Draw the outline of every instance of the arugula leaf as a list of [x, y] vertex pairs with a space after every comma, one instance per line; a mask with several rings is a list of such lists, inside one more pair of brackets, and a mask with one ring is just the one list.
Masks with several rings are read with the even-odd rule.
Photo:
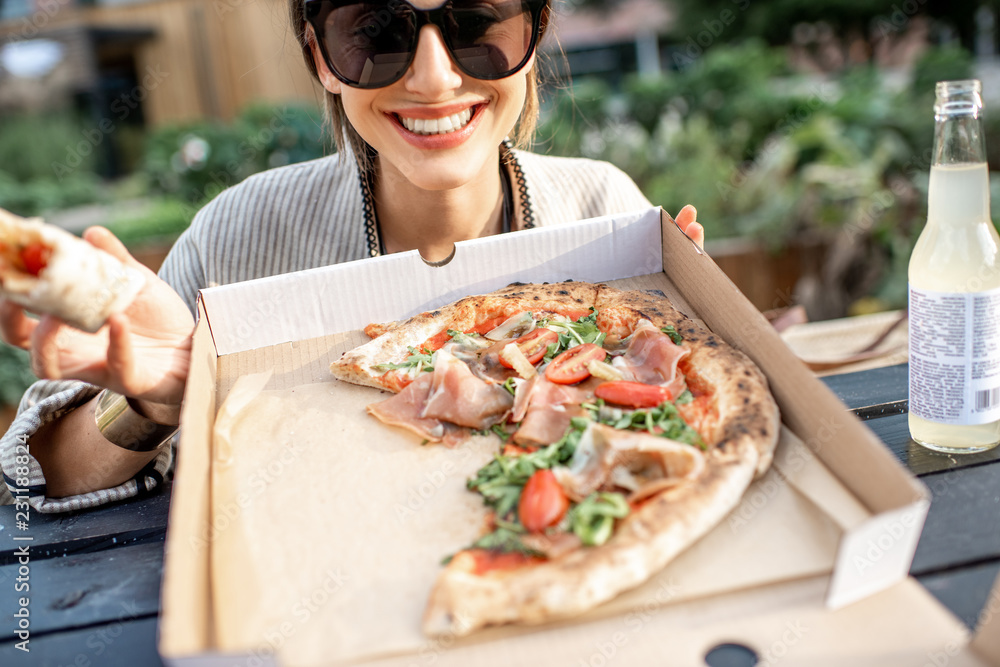
[[511, 456], [496, 455], [494, 459], [478, 470], [475, 476], [467, 482], [467, 488], [479, 492], [483, 497], [486, 505], [495, 509], [498, 520], [506, 520], [515, 516], [522, 488], [537, 470], [551, 468], [556, 465], [565, 464], [571, 459], [588, 421], [584, 419], [575, 419], [560, 440], [534, 452]]
[[[598, 399], [593, 403], [583, 404], [591, 419], [617, 429], [644, 430], [650, 433], [704, 449], [705, 445], [699, 434], [683, 420], [674, 402], [665, 402], [655, 408], [638, 410], [628, 410], [606, 406], [603, 400]], [[692, 400], [690, 393], [686, 390], [678, 397], [676, 402], [682, 403]]]
[[[527, 531], [518, 524], [503, 521], [498, 519], [494, 531], [481, 537], [470, 545], [468, 549], [476, 548], [494, 551], [502, 553], [519, 553], [531, 557], [544, 557], [543, 553], [529, 548], [522, 543], [519, 537]], [[443, 559], [442, 565], [447, 565], [454, 556], [450, 555]]]
[[524, 529], [519, 526], [519, 531], [513, 530], [508, 526], [499, 526], [492, 532], [480, 538], [472, 544], [470, 548], [478, 548], [502, 552], [514, 552], [532, 556], [538, 556], [543, 555], [525, 546], [520, 540], [519, 535], [525, 533]]
[[674, 400], [675, 405], [682, 405], [690, 403], [694, 400], [693, 394], [688, 389], [684, 389]]
[[549, 345], [543, 360], [547, 363], [559, 353], [572, 347], [586, 343], [591, 343], [601, 346], [607, 334], [600, 331], [597, 326], [597, 319], [598, 311], [591, 306], [591, 313], [574, 321], [551, 321], [546, 324], [547, 328], [554, 330], [559, 334], [558, 344], [554, 343]]
[[508, 377], [501, 386], [513, 396], [516, 395], [516, 385], [514, 381], [514, 377]]
[[612, 535], [615, 519], [625, 518], [630, 513], [630, 508], [623, 494], [615, 492], [594, 492], [569, 510], [569, 521], [572, 532], [576, 534], [585, 546], [598, 546], [605, 543]]
[[414, 347], [408, 346], [409, 355], [406, 360], [400, 363], [387, 363], [375, 365], [372, 368], [383, 372], [391, 370], [408, 370], [415, 369], [418, 373], [422, 371], [433, 371], [432, 358], [433, 354], [429, 349], [418, 350]]
[[684, 338], [677, 332], [676, 328], [672, 325], [668, 325], [659, 329], [671, 339], [674, 344], [680, 345]]

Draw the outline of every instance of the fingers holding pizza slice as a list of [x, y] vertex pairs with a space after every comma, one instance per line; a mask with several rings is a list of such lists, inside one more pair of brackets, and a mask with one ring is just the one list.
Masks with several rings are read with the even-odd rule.
[[126, 265], [111, 255], [57, 227], [43, 223], [40, 219], [23, 219], [0, 208], [0, 295], [36, 313], [53, 315], [77, 328], [92, 333], [100, 329], [110, 315], [125, 310], [142, 288], [146, 280], [139, 271]]
[[513, 285], [488, 295], [470, 297], [386, 328], [375, 339], [345, 354], [330, 367], [337, 378], [398, 393], [368, 407], [369, 413], [387, 424], [408, 429], [425, 440], [456, 446], [476, 433], [493, 432], [503, 440], [502, 450], [468, 482], [469, 490], [480, 493], [490, 515], [485, 535], [453, 556], [433, 587], [423, 625], [426, 635], [467, 634], [487, 625], [543, 622], [579, 614], [650, 578], [676, 555], [715, 526], [737, 504], [751, 481], [769, 467], [778, 435], [779, 415], [762, 373], [745, 356], [700, 325], [678, 312], [664, 296], [582, 283]]

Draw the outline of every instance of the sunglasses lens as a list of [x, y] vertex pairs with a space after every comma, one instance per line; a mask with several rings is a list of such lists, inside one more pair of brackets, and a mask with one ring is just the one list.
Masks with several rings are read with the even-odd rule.
[[467, 73], [478, 78], [493, 79], [510, 75], [524, 63], [532, 44], [533, 20], [531, 9], [520, 0], [455, 0], [451, 3], [452, 11], [446, 19], [446, 37], [456, 61]]
[[[417, 14], [410, 5], [399, 0], [375, 0], [360, 2], [335, 0], [328, 2], [307, 3], [315, 8], [309, 19], [322, 39], [331, 64], [336, 73], [350, 84], [367, 89], [389, 85], [400, 77], [409, 65], [417, 45]], [[455, 62], [469, 75], [483, 79], [496, 79], [511, 75], [525, 63], [532, 47], [534, 28], [534, 16], [530, 3], [538, 4], [537, 0], [452, 0], [432, 13]]]
[[371, 88], [387, 85], [397, 79], [408, 67], [416, 40], [416, 17], [408, 6], [402, 3], [364, 2], [337, 7], [327, 15], [322, 35], [332, 64], [340, 74], [354, 85]]

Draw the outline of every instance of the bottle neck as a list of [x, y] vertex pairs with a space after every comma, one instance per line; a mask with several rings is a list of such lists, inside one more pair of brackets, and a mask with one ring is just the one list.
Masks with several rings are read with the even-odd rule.
[[984, 134], [982, 128], [982, 121], [978, 113], [970, 114], [964, 113], [954, 115], [936, 116], [933, 161], [932, 166], [986, 163], [986, 154]]
[[955, 226], [975, 225], [990, 220], [989, 180], [982, 117], [981, 83], [974, 80], [939, 82], [936, 86], [934, 151], [930, 177], [928, 204], [928, 223]]

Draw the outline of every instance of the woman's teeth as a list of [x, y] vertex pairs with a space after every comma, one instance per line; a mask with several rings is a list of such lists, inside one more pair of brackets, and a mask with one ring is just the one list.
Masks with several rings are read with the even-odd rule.
[[472, 108], [468, 108], [462, 111], [443, 118], [433, 119], [416, 119], [399, 116], [401, 122], [407, 130], [417, 134], [428, 135], [450, 133], [461, 129], [467, 125], [472, 116]]

